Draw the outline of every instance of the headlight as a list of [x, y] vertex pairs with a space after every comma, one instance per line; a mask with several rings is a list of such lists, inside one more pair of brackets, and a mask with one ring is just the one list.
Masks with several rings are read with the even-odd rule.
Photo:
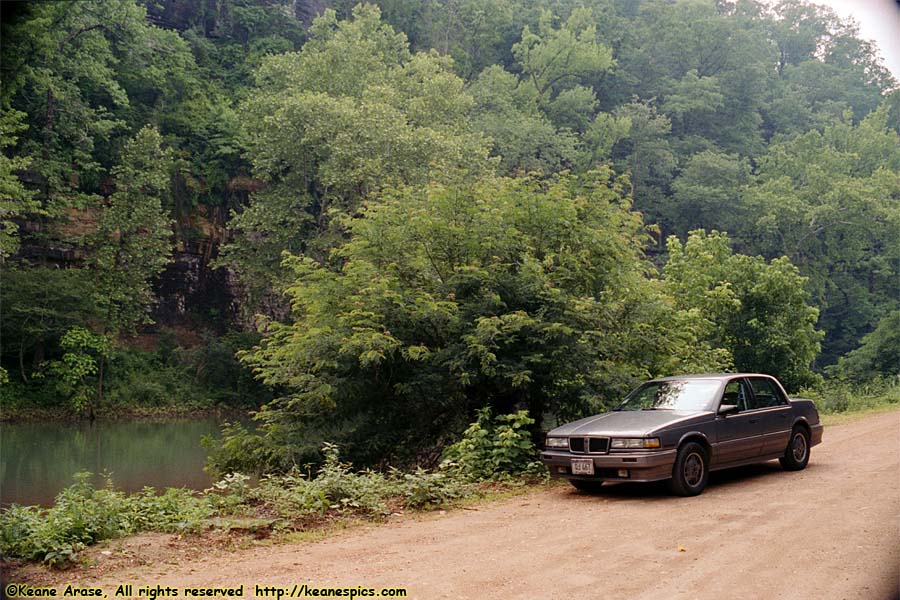
[[560, 437], [547, 437], [545, 441], [545, 448], [568, 448], [568, 438]]
[[610, 449], [643, 449], [660, 448], [660, 443], [659, 438], [612, 438], [610, 445]]

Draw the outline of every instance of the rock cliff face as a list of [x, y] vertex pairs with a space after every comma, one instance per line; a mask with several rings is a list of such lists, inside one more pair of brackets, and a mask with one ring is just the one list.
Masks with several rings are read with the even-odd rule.
[[[157, 325], [213, 328], [222, 331], [228, 328], [242, 328], [240, 304], [241, 288], [237, 279], [231, 271], [225, 268], [213, 268], [212, 264], [229, 235], [224, 207], [211, 207], [201, 204], [191, 209], [189, 213], [176, 214], [174, 232], [175, 246], [169, 263], [153, 286], [158, 302], [150, 315]], [[96, 232], [99, 213], [97, 209], [88, 208], [83, 210], [68, 209], [65, 222], [48, 225], [39, 221], [26, 221], [18, 223], [22, 238], [20, 249], [13, 259], [55, 266], [59, 268], [78, 268], [87, 257], [89, 250], [75, 241]]]
[[221, 244], [227, 240], [228, 234], [225, 224], [225, 212], [222, 208], [200, 205], [189, 215], [178, 220], [178, 240], [171, 262], [159, 278], [155, 286], [158, 302], [152, 316], [157, 325], [190, 325], [199, 322], [222, 329], [240, 326], [240, 286], [233, 273], [225, 268], [213, 269], [211, 264], [217, 256]]
[[292, 5], [292, 11], [295, 17], [301, 21], [304, 25], [308, 27], [316, 17], [322, 14], [326, 9], [331, 8], [334, 2], [325, 0], [293, 0]]
[[[174, 181], [172, 214], [175, 246], [170, 263], [154, 284], [157, 303], [150, 315], [157, 325], [149, 327], [150, 331], [160, 326], [184, 326], [190, 329], [246, 329], [250, 327], [240, 302], [244, 295], [238, 277], [226, 268], [212, 268], [220, 249], [229, 239], [228, 219], [230, 210], [238, 210], [247, 203], [249, 196], [264, 185], [248, 173], [249, 167], [232, 172], [225, 190], [202, 194], [199, 200], [182, 180]], [[147, 19], [157, 26], [178, 31], [194, 30], [211, 40], [246, 43], [248, 20], [257, 13], [245, 9], [255, 6], [269, 12], [277, 12], [305, 28], [327, 8], [341, 4], [331, 0], [256, 0], [250, 3], [232, 0], [139, 0], [147, 9]], [[51, 224], [35, 216], [33, 220], [18, 222], [22, 244], [14, 259], [66, 268], [78, 268], [89, 255], [82, 239], [96, 231], [100, 208], [67, 211], [66, 218]], [[27, 185], [39, 190], [44, 182], [34, 171], [23, 171], [19, 175]], [[113, 192], [114, 184], [110, 179], [91, 192], [106, 196]], [[288, 308], [276, 304], [262, 309], [274, 315], [285, 315]], [[203, 182], [198, 186], [208, 192]]]
[[223, 268], [214, 270], [210, 269], [205, 257], [191, 252], [177, 252], [155, 286], [159, 301], [153, 312], [153, 319], [159, 325], [180, 325], [199, 320], [212, 323], [220, 329], [239, 325], [238, 283], [229, 271]]

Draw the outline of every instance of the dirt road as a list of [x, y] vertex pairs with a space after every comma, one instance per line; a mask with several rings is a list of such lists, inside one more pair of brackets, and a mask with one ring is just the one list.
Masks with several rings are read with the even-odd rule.
[[560, 487], [479, 507], [353, 530], [324, 541], [250, 549], [104, 575], [100, 580], [73, 574], [79, 585], [159, 584], [177, 587], [245, 584], [252, 597], [253, 585], [280, 586], [306, 583], [321, 587], [405, 587], [414, 599], [570, 598], [755, 598], [878, 599], [897, 598], [900, 566], [900, 413], [893, 412], [826, 429], [824, 443], [814, 448], [808, 469], [797, 473], [782, 472], [777, 462], [715, 474], [703, 495], [695, 498], [670, 497], [662, 485], [614, 485], [595, 497]]

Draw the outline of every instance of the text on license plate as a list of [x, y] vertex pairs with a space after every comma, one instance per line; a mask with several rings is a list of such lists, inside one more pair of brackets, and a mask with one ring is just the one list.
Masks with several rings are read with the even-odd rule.
[[594, 466], [593, 459], [571, 459], [571, 470], [573, 475], [594, 475]]

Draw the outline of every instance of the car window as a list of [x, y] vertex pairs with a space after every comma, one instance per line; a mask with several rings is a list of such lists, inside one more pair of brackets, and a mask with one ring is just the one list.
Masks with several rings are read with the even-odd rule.
[[752, 408], [767, 408], [787, 404], [781, 392], [773, 382], [766, 378], [750, 378], [750, 384], [753, 390], [753, 396], [750, 402]]
[[615, 410], [662, 410], [707, 411], [714, 410], [714, 403], [721, 384], [716, 380], [699, 380], [671, 380], [647, 383], [631, 393], [625, 399]]
[[728, 383], [726, 386], [721, 404], [730, 404], [738, 406], [740, 411], [748, 410], [750, 393], [749, 395], [745, 382], [742, 380], [735, 380]]

